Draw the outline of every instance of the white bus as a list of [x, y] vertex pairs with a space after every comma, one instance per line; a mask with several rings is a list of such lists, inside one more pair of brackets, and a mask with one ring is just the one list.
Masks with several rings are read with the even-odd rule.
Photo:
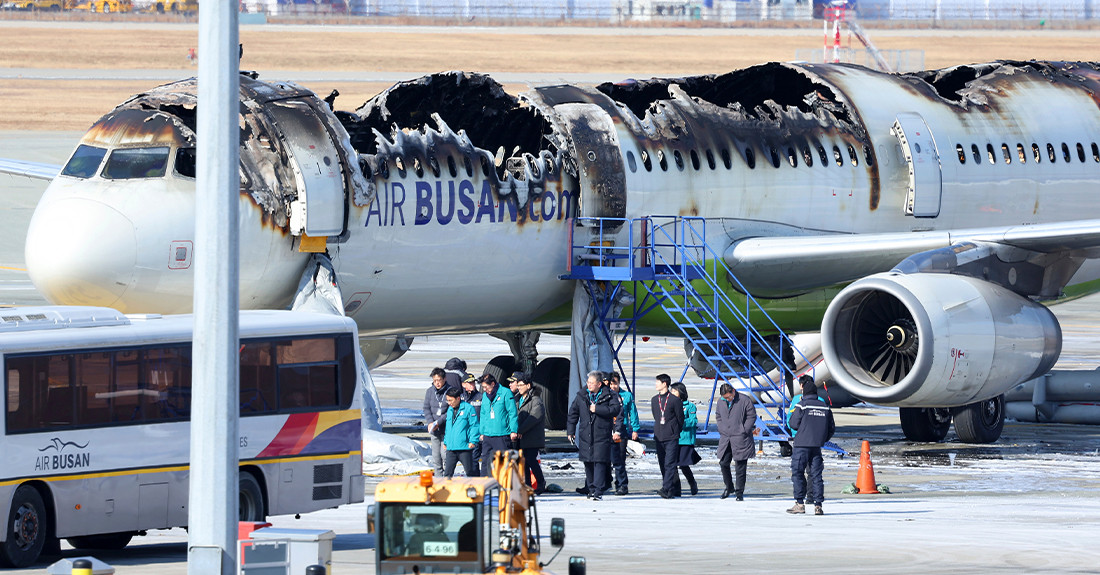
[[[48, 544], [52, 550], [61, 538], [78, 548], [121, 548], [146, 530], [187, 525], [188, 515], [192, 316], [126, 316], [107, 308], [74, 307], [0, 308], [0, 360], [4, 368], [4, 409], [0, 411], [0, 518], [7, 518], [0, 535], [0, 565], [19, 567], [34, 563]], [[351, 319], [334, 315], [281, 311], [247, 311], [240, 314], [240, 520], [258, 521], [269, 515], [302, 513], [364, 500], [364, 485], [361, 467], [360, 392], [368, 375], [358, 352], [357, 328]]]

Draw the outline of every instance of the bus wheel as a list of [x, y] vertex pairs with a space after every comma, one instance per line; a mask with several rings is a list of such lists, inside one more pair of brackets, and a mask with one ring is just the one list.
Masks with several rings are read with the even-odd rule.
[[91, 549], [114, 550], [120, 550], [126, 547], [133, 537], [133, 533], [128, 532], [124, 533], [116, 533], [73, 537], [65, 539], [69, 544], [76, 549]]
[[49, 531], [49, 520], [43, 500], [38, 491], [32, 487], [24, 485], [17, 489], [12, 501], [10, 514], [6, 526], [7, 534], [6, 541], [0, 544], [0, 564], [17, 568], [30, 566], [39, 558]]
[[264, 520], [264, 511], [262, 490], [259, 484], [252, 474], [248, 472], [241, 472], [239, 478], [239, 520], [245, 522], [260, 522]]

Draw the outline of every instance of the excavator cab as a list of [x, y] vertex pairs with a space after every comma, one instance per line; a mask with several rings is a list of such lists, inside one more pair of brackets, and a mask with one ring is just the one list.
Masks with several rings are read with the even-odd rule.
[[[546, 573], [540, 560], [538, 524], [533, 491], [522, 481], [523, 457], [513, 452], [498, 452], [493, 467], [493, 477], [486, 477], [435, 481], [431, 471], [422, 472], [420, 476], [391, 478], [379, 484], [375, 492], [375, 501], [368, 513], [368, 531], [375, 534], [376, 574], [393, 575], [416, 573], [520, 573], [531, 575]], [[554, 518], [551, 525], [550, 544], [560, 550], [565, 543], [564, 519]], [[583, 558], [570, 558], [570, 575], [583, 575], [585, 567]]]

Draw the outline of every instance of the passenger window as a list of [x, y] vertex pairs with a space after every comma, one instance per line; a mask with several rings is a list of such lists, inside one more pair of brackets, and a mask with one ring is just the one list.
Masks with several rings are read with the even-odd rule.
[[676, 165], [679, 171], [683, 171], [685, 166], [684, 161], [682, 155], [679, 150], [674, 150], [673, 154]]
[[395, 164], [398, 171], [399, 177], [405, 178], [407, 174], [407, 169], [406, 169], [404, 161], [402, 157], [399, 156], [394, 158]]
[[1041, 158], [1042, 158], [1040, 149], [1037, 143], [1033, 143], [1032, 148], [1033, 156], [1036, 163], [1041, 163]]
[[[865, 160], [868, 166], [870, 167], [874, 165], [874, 159], [871, 147], [865, 144], [863, 148]], [[855, 164], [858, 165], [858, 162]]]
[[777, 149], [774, 147], [770, 147], [769, 152], [770, 150], [771, 161], [774, 168], [778, 169], [780, 166], [780, 158]]
[[[727, 170], [732, 168], [732, 160], [731, 155], [728, 149], [723, 148], [720, 153], [722, 160], [724, 166]], [[1093, 144], [1094, 150], [1096, 149], [1096, 144]]]
[[818, 144], [817, 149], [820, 159], [821, 163], [823, 167], [827, 167], [829, 163], [826, 151], [823, 145]]
[[715, 158], [711, 150], [708, 148], [705, 152], [705, 154], [709, 168], [712, 170], [716, 170], [716, 163]]
[[1011, 156], [1009, 148], [1006, 143], [1002, 143], [1001, 147], [1003, 159], [1006, 164], [1011, 164]]
[[105, 179], [127, 179], [156, 178], [165, 176], [169, 151], [169, 147], [156, 147], [154, 148], [122, 148], [112, 151], [104, 168], [102, 174]]
[[843, 156], [838, 146], [834, 145], [833, 148], [833, 153], [835, 161], [837, 166], [843, 166]]
[[447, 155], [447, 161], [449, 173], [451, 178], [456, 178], [458, 174], [457, 173], [457, 167], [455, 162], [453, 156]]
[[1017, 143], [1017, 152], [1020, 163], [1026, 163], [1027, 154], [1022, 143]]
[[1086, 159], [1085, 156], [1085, 152], [1082, 144], [1077, 142], [1076, 146], [1079, 159], [1080, 163], [1084, 163]]
[[1094, 162], [1100, 163], [1100, 149], [1094, 141], [1091, 145], [1092, 152], [1093, 154]]
[[83, 179], [94, 177], [106, 153], [107, 149], [80, 144], [60, 174]]
[[1071, 160], [1071, 156], [1069, 148], [1067, 144], [1064, 141], [1061, 145], [1061, 149], [1063, 154], [1063, 158], [1065, 162], [1069, 163]]
[[745, 156], [746, 162], [750, 169], [755, 169], [755, 157], [754, 153], [751, 148], [745, 148]]
[[632, 151], [627, 151], [626, 155], [627, 161], [628, 166], [631, 172], [633, 173], [637, 171], [637, 163], [634, 155]]
[[802, 145], [801, 149], [804, 163], [809, 167], [813, 167], [813, 156], [808, 147]]
[[434, 156], [428, 156], [428, 162], [429, 168], [434, 176], [439, 179], [441, 172], [440, 167], [437, 158]]
[[652, 172], [652, 164], [649, 153], [643, 149], [641, 152], [642, 162], [643, 166], [647, 172]]
[[972, 155], [976, 164], [980, 165], [982, 160], [981, 159], [981, 155], [979, 150], [976, 144], [972, 144], [971, 149]]
[[180, 148], [176, 150], [175, 167], [175, 171], [178, 175], [191, 178], [196, 178], [196, 152], [195, 148]]
[[1056, 163], [1056, 154], [1054, 146], [1048, 142], [1047, 147], [1048, 158], [1051, 163]]
[[663, 150], [658, 150], [657, 153], [658, 161], [660, 168], [664, 171], [668, 171], [668, 164], [666, 156]]
[[413, 167], [416, 174], [418, 178], [423, 178], [424, 172], [422, 164], [419, 158], [413, 158]]
[[692, 166], [694, 170], [698, 171], [700, 168], [700, 161], [697, 153], [693, 148], [689, 153], [689, 158]]
[[959, 162], [962, 166], [966, 163], [966, 156], [964, 148], [961, 144], [956, 144], [956, 150]]
[[858, 167], [859, 161], [854, 148], [851, 144], [847, 144], [847, 149], [849, 156], [850, 163], [854, 166]]
[[797, 156], [793, 148], [789, 147], [787, 149], [787, 159], [791, 166], [797, 168], [798, 164]]
[[991, 165], [996, 165], [996, 158], [993, 146], [991, 143], [987, 143], [986, 152], [987, 150], [987, 156], [988, 160]]

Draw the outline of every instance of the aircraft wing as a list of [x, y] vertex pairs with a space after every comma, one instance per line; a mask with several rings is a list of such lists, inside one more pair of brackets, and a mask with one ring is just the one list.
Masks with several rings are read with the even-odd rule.
[[0, 173], [5, 173], [15, 175], [23, 176], [34, 179], [51, 180], [59, 174], [62, 167], [58, 165], [7, 159], [0, 159]]
[[856, 280], [872, 274], [891, 270], [908, 257], [927, 251], [945, 248], [964, 242], [978, 242], [1035, 253], [1095, 257], [1090, 251], [1100, 247], [1100, 220], [1080, 220], [1069, 222], [990, 228], [902, 233], [884, 233], [820, 235], [749, 238], [735, 242], [724, 253], [724, 261], [750, 293], [766, 297], [785, 296]]

